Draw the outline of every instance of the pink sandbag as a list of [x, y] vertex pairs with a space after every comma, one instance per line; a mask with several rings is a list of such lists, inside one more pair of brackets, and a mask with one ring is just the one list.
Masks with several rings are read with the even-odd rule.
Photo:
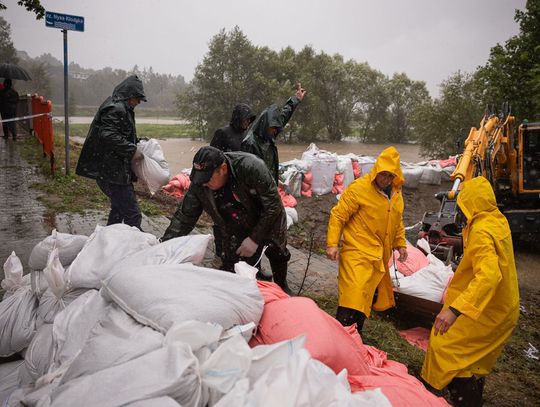
[[257, 285], [262, 296], [265, 304], [269, 303], [276, 300], [289, 298], [289, 296], [276, 284], [272, 282], [263, 281], [257, 280]]
[[362, 175], [361, 172], [361, 168], [358, 162], [359, 161], [352, 160], [352, 164], [354, 177], [355, 179], [360, 177]]
[[445, 168], [450, 166], [454, 166], [458, 164], [457, 163], [456, 157], [451, 157], [445, 160], [439, 160], [438, 162], [441, 168]]
[[313, 179], [312, 172], [310, 171], [305, 173], [303, 179], [303, 183], [306, 183], [310, 185], [311, 187], [312, 181], [312, 177]]
[[429, 342], [430, 330], [426, 328], [420, 327], [416, 327], [407, 330], [403, 330], [399, 331], [399, 335], [412, 345], [417, 347], [426, 352]]
[[378, 368], [372, 368], [372, 375], [367, 376], [349, 375], [348, 380], [351, 386], [351, 390], [355, 392], [375, 389], [380, 388], [393, 406], [408, 407], [446, 407], [450, 406], [442, 397], [438, 397], [428, 391], [420, 381], [407, 373], [398, 372], [390, 370]]
[[279, 193], [284, 207], [288, 207], [293, 208], [297, 205], [297, 201], [294, 196], [291, 195], [286, 193], [282, 187], [281, 186], [277, 188]]
[[334, 179], [334, 185], [343, 185], [344, 179], [344, 174], [342, 173], [336, 173]]
[[272, 344], [302, 335], [306, 336], [306, 348], [310, 353], [312, 357], [322, 362], [338, 373], [345, 367], [350, 375], [366, 375], [370, 372], [367, 362], [367, 353], [359, 335], [355, 337], [336, 320], [320, 309], [313, 300], [303, 297], [291, 297], [283, 299], [275, 300], [265, 304], [263, 314], [259, 324], [257, 333], [249, 343], [252, 347], [264, 344]]
[[301, 193], [302, 196], [310, 198], [312, 197], [312, 190], [310, 189], [306, 191], [302, 190]]
[[[407, 243], [407, 251], [408, 257], [406, 261], [402, 262], [398, 261], [399, 256], [399, 252], [396, 250], [394, 250], [394, 255], [396, 263], [397, 270], [405, 276], [409, 276], [428, 265], [429, 261], [424, 253], [419, 249]], [[391, 257], [388, 264], [389, 267], [393, 266], [393, 258]]]

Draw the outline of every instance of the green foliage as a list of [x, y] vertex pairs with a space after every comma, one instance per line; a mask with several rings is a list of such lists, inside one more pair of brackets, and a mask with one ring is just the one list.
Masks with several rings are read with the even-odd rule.
[[[44, 17], [45, 13], [45, 9], [41, 4], [39, 0], [18, 0], [17, 3], [20, 7], [21, 6], [25, 7], [27, 11], [35, 12], [36, 16], [37, 21], [38, 20]], [[3, 1], [1, 1], [0, 4], [0, 10], [4, 10], [7, 8], [5, 5]]]
[[[272, 103], [282, 103], [294, 93], [296, 84], [300, 83], [309, 92], [281, 137], [285, 141], [313, 141], [317, 140], [338, 141], [356, 134], [366, 140], [403, 142], [413, 139], [415, 134], [409, 123], [411, 115], [416, 107], [429, 97], [423, 82], [412, 81], [403, 74], [389, 82], [388, 78], [365, 63], [346, 61], [338, 54], [331, 56], [322, 52], [317, 54], [312, 47], [307, 46], [297, 53], [289, 46], [276, 53], [266, 47], [255, 47], [239, 29], [235, 27], [231, 32], [221, 30], [212, 40], [202, 63], [197, 66], [193, 80], [189, 87], [177, 95], [176, 103], [180, 116], [191, 122], [201, 137], [210, 138], [215, 129], [227, 123], [234, 105], [241, 102], [248, 103], [258, 113]], [[395, 130], [390, 137], [386, 135], [396, 117]]]
[[515, 19], [520, 25], [520, 33], [506, 41], [504, 45], [498, 44], [492, 48], [487, 64], [477, 70], [476, 75], [478, 86], [483, 92], [483, 98], [484, 104], [491, 104], [500, 105], [507, 100], [512, 106], [513, 113], [520, 119], [540, 120], [540, 2], [536, 0], [528, 0], [525, 11], [516, 10]]
[[[16, 50], [14, 47], [11, 37], [11, 25], [2, 17], [0, 17], [0, 61], [5, 62], [17, 63], [18, 59], [16, 55]], [[0, 2], [0, 10], [2, 5]]]
[[471, 127], [478, 126], [482, 117], [482, 103], [474, 81], [471, 75], [457, 72], [440, 85], [441, 95], [439, 99], [419, 105], [412, 117], [412, 121], [421, 146], [421, 154], [426, 157], [433, 158], [443, 158], [459, 153], [458, 142], [462, 142], [468, 134]]

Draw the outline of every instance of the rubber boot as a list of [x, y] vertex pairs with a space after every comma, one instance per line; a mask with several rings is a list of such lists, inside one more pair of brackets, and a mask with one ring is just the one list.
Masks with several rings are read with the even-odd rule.
[[448, 388], [453, 406], [458, 407], [481, 407], [483, 403], [482, 396], [484, 384], [484, 378], [477, 379], [473, 377], [467, 378], [455, 378], [449, 383]]
[[290, 296], [294, 295], [288, 285], [287, 280], [287, 262], [283, 263], [275, 264], [271, 264], [274, 282], [279, 286], [280, 286], [283, 291]]
[[357, 310], [345, 307], [338, 306], [336, 315], [336, 319], [344, 326], [349, 326], [355, 324], [358, 332], [361, 336], [363, 327], [366, 317], [363, 313]]

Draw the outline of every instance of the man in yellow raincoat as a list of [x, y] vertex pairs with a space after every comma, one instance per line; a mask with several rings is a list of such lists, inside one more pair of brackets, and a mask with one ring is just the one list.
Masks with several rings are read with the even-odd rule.
[[401, 190], [404, 180], [400, 166], [400, 155], [394, 147], [388, 147], [380, 155], [369, 173], [350, 184], [342, 195], [338, 203], [331, 211], [327, 235], [327, 257], [333, 260], [338, 258], [338, 244], [343, 234], [343, 242], [339, 257], [338, 288], [338, 307], [336, 319], [346, 327], [356, 322], [358, 331], [361, 332], [365, 318], [369, 317], [376, 290], [378, 298], [373, 306], [374, 310], [385, 310], [395, 305], [392, 285], [388, 270], [388, 265], [393, 249], [398, 249], [400, 254], [398, 261], [405, 261], [407, 257], [406, 244], [402, 219], [404, 204]]
[[433, 388], [440, 389], [448, 386], [454, 406], [481, 406], [484, 378], [491, 370], [518, 321], [519, 313], [519, 299], [518, 286], [510, 228], [506, 219], [498, 209], [494, 193], [488, 181], [482, 177], [477, 177], [463, 183], [463, 187], [457, 198], [457, 205], [464, 215], [467, 223], [462, 232], [464, 252], [463, 257], [448, 288], [447, 297], [442, 310], [435, 320], [422, 370], [422, 376]]

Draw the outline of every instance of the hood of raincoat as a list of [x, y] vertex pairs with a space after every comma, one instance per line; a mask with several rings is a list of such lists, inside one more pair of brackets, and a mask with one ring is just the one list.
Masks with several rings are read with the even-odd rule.
[[132, 97], [136, 97], [141, 99], [146, 102], [147, 100], [145, 95], [142, 81], [141, 81], [137, 75], [133, 75], [128, 77], [114, 88], [113, 92], [112, 97], [113, 102], [117, 102], [122, 100], [126, 100]]
[[231, 127], [238, 130], [240, 129], [240, 124], [243, 119], [249, 119], [249, 125], [256, 119], [256, 116], [249, 105], [242, 103], [235, 106], [233, 110], [230, 122]]
[[399, 153], [395, 147], [391, 146], [381, 152], [369, 174], [370, 181], [373, 182], [375, 179], [378, 173], [385, 171], [391, 172], [396, 175], [392, 183], [392, 188], [398, 188], [404, 184], [404, 176], [403, 176], [400, 164], [400, 157]]
[[285, 123], [283, 123], [282, 114], [282, 108], [276, 104], [273, 104], [263, 111], [257, 119], [253, 125], [253, 132], [256, 136], [265, 138], [264, 137], [267, 129], [271, 127], [283, 128]]
[[492, 212], [498, 209], [494, 192], [489, 182], [486, 178], [479, 176], [467, 181], [463, 183], [462, 188], [457, 198], [457, 204], [464, 214], [469, 225], [481, 212]]

